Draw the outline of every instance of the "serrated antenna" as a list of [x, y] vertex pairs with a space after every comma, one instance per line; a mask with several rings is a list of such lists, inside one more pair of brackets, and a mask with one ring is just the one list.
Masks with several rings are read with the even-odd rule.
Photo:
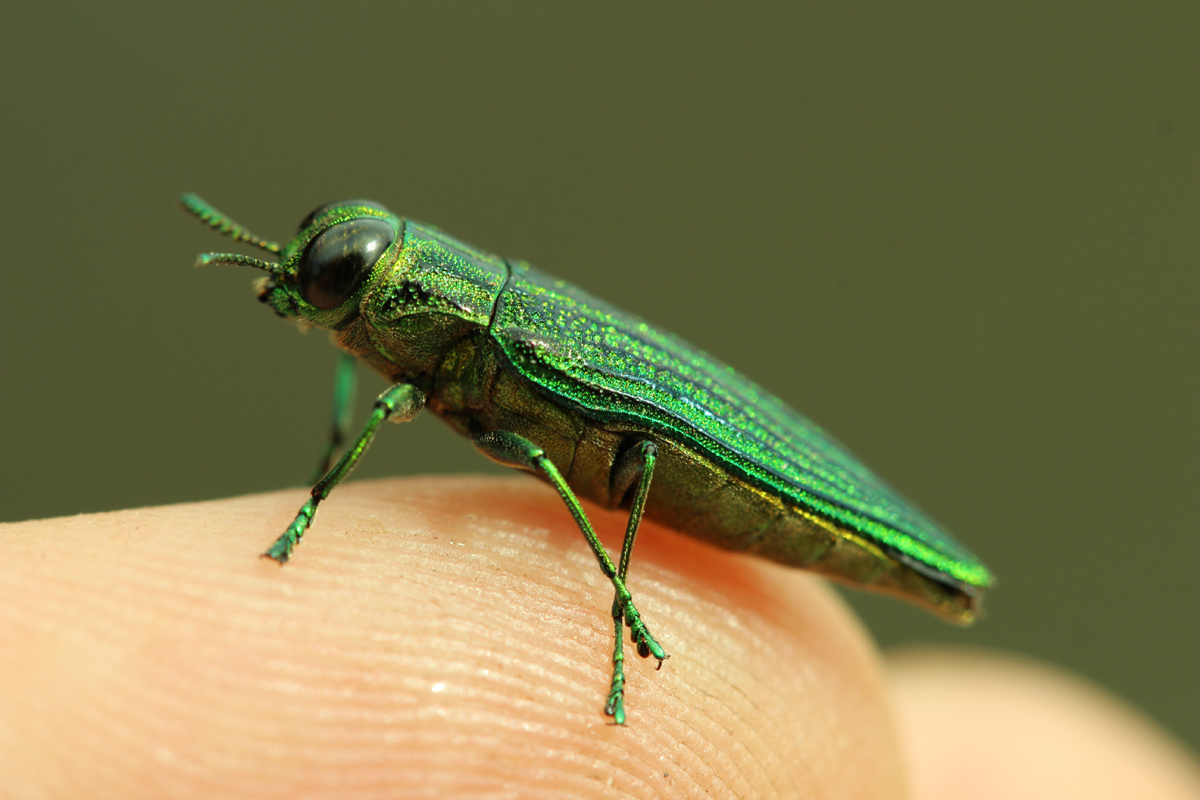
[[[201, 198], [193, 193], [184, 193], [180, 199], [181, 206], [211, 228], [235, 241], [241, 241], [276, 255], [280, 254], [282, 248], [277, 242], [266, 240], [254, 234], [214, 208]], [[259, 266], [257, 263], [250, 266]]]

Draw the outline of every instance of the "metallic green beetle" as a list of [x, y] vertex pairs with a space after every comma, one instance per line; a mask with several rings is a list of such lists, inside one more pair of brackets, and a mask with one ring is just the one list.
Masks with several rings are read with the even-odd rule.
[[[265, 555], [283, 564], [312, 521], [319, 503], [349, 474], [384, 420], [407, 421], [427, 406], [494, 461], [535, 472], [559, 492], [615, 589], [613, 677], [604, 712], [624, 723], [623, 624], [641, 657], [667, 658], [636, 610], [624, 579], [642, 515], [713, 544], [818, 572], [846, 583], [903, 597], [958, 623], [972, 622], [991, 576], [985, 566], [938, 525], [884, 484], [822, 430], [749, 380], [679, 339], [523, 262], [505, 260], [468, 246], [429, 226], [398, 217], [374, 202], [354, 200], [324, 205], [307, 216], [286, 248], [252, 234], [192, 194], [182, 197], [182, 206], [219, 232], [278, 256], [278, 263], [236, 254], [202, 254], [198, 263], [244, 264], [269, 273], [258, 285], [259, 298], [283, 317], [330, 329], [346, 356], [339, 370], [334, 430], [323, 471], [341, 441], [354, 357], [365, 362], [393, 384], [378, 399], [361, 435], [312, 489], [311, 498]], [[619, 562], [614, 564], [594, 533], [577, 495], [610, 508], [627, 505], [631, 511]]]

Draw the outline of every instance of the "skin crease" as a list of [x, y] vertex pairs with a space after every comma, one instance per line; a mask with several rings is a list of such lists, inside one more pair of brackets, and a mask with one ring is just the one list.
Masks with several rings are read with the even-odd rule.
[[[0, 765], [5, 791], [20, 797], [685, 797], [932, 798], [950, 796], [948, 780], [1021, 773], [1001, 734], [1027, 728], [1011, 701], [1034, 697], [1039, 723], [1062, 737], [1081, 712], [1111, 774], [1165, 776], [1158, 797], [1200, 797], [1200, 780], [1179, 748], [1141, 718], [1078, 690], [1068, 677], [1048, 684], [1036, 668], [1010, 669], [984, 656], [964, 665], [943, 654], [905, 660], [889, 682], [883, 661], [857, 621], [823, 581], [800, 571], [722, 552], [645, 522], [633, 558], [629, 585], [652, 630], [672, 656], [661, 669], [629, 652], [626, 728], [615, 727], [601, 712], [610, 669], [612, 591], [554, 491], [529, 478], [403, 478], [339, 486], [287, 567], [257, 558], [304, 502], [303, 489], [206, 503], [0, 525]], [[1092, 763], [1087, 748], [1039, 765], [1038, 780], [1068, 776]], [[586, 507], [610, 552], [619, 547], [625, 516]], [[962, 715], [963, 693], [982, 689], [999, 700]], [[962, 747], [945, 750], [948, 729]], [[954, 690], [940, 694], [931, 674]], [[905, 791], [911, 775], [921, 793]]]

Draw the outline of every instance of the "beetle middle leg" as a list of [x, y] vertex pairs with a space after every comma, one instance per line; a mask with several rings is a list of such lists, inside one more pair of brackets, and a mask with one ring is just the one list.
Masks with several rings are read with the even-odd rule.
[[625, 576], [653, 471], [656, 449], [652, 442], [640, 443], [625, 454], [614, 467], [614, 492], [620, 488], [619, 482], [625, 481], [624, 489], [638, 482], [619, 567], [614, 564], [595, 533], [579, 501], [558, 470], [542, 449], [520, 435], [505, 431], [492, 431], [480, 435], [473, 440], [477, 448], [491, 459], [501, 464], [541, 473], [558, 491], [599, 562], [602, 573], [612, 582], [616, 594], [612, 611], [616, 631], [613, 678], [605, 710], [619, 725], [624, 723], [623, 693], [624, 689], [622, 622], [630, 628], [631, 639], [642, 657], [655, 656], [659, 667], [668, 656], [651, 634], [633, 603], [632, 597], [625, 584]]
[[384, 391], [375, 402], [371, 415], [358, 438], [329, 472], [315, 484], [311, 491], [311, 496], [286, 530], [263, 555], [282, 564], [287, 561], [292, 551], [312, 522], [320, 502], [328, 496], [332, 489], [348, 476], [373, 440], [380, 424], [385, 420], [404, 422], [411, 420], [424, 406], [425, 396], [418, 388], [407, 384], [396, 384]]

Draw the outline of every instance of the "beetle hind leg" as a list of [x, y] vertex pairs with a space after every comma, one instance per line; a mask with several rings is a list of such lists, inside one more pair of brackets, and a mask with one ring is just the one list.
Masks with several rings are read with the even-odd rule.
[[632, 510], [623, 544], [619, 566], [615, 565], [595, 533], [579, 501], [558, 470], [541, 448], [520, 435], [506, 431], [491, 431], [474, 438], [475, 446], [486, 456], [497, 463], [540, 473], [556, 488], [596, 557], [602, 572], [613, 583], [615, 594], [612, 610], [615, 632], [612, 680], [604, 711], [618, 724], [624, 724], [624, 661], [622, 624], [629, 626], [631, 639], [641, 657], [656, 657], [659, 667], [668, 656], [652, 635], [640, 615], [625, 584], [625, 577], [652, 476], [657, 449], [653, 442], [640, 442], [620, 457], [614, 466], [612, 491], [619, 498], [637, 481]]
[[[614, 465], [611, 476], [610, 493], [614, 506], [632, 487], [634, 491], [617, 574], [621, 581], [625, 580], [636, 536], [639, 528], [657, 457], [657, 446], [651, 441], [640, 441], [620, 456]], [[614, 599], [612, 610], [615, 627], [612, 678], [604, 712], [618, 724], [625, 724], [624, 699], [624, 671], [623, 624], [630, 623], [631, 640], [641, 657], [648, 657], [652, 651], [649, 645], [652, 638], [643, 623], [635, 628], [622, 605], [619, 593]], [[657, 656], [659, 668], [664, 658]]]

